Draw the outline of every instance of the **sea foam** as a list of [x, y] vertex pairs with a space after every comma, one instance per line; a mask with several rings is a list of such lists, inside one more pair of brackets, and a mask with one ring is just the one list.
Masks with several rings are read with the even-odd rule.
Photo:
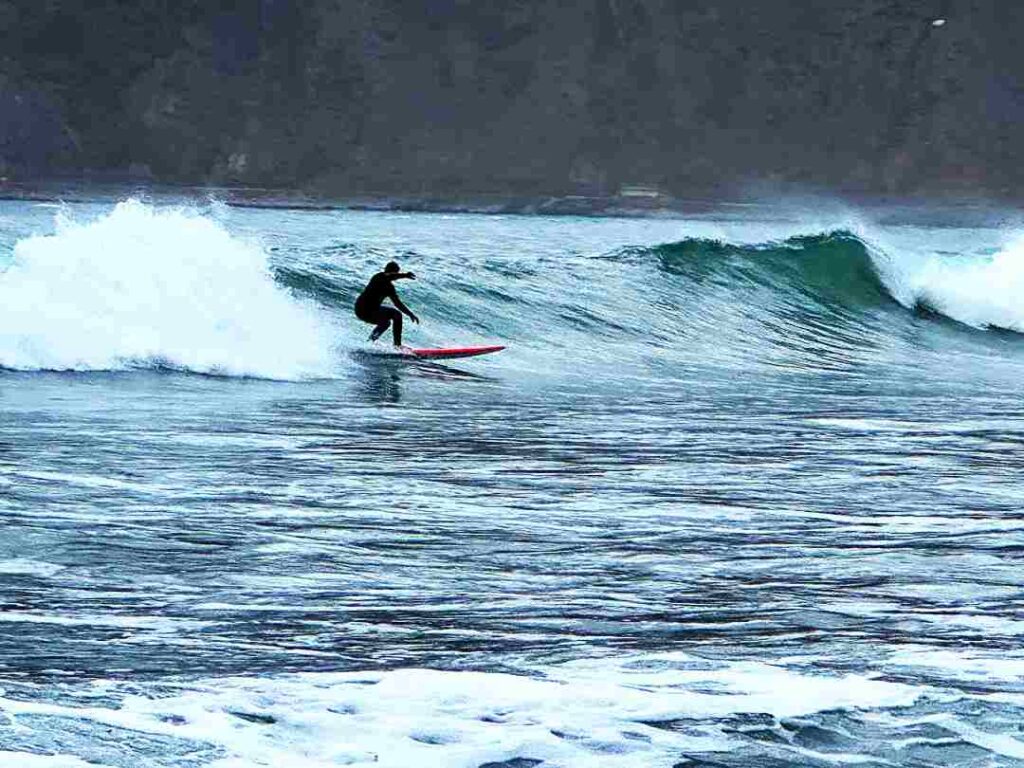
[[959, 322], [978, 328], [994, 327], [1024, 332], [1024, 304], [1020, 301], [1024, 292], [1024, 237], [1015, 236], [994, 252], [986, 253], [971, 252], [969, 243], [959, 243], [963, 249], [954, 254], [896, 245], [881, 238], [882, 249], [872, 249], [872, 256], [888, 289], [896, 300], [907, 307], [924, 306]]
[[[564, 768], [671, 768], [690, 754], [729, 752], [741, 748], [745, 738], [735, 729], [722, 726], [731, 717], [779, 718], [814, 714], [826, 710], [907, 707], [924, 693], [920, 688], [860, 675], [826, 676], [764, 663], [709, 661], [678, 652], [572, 662], [531, 675], [422, 669], [281, 675], [268, 678], [229, 678], [164, 685], [160, 695], [147, 695], [133, 686], [123, 699], [117, 684], [100, 684], [92, 690], [93, 706], [65, 707], [54, 702], [0, 698], [0, 707], [19, 722], [46, 722], [51, 729], [71, 716], [82, 736], [92, 727], [109, 739], [111, 731], [160, 739], [179, 739], [194, 752], [205, 750], [220, 757], [209, 764], [218, 768], [297, 765], [307, 766], [364, 765], [379, 768], [472, 768], [507, 761]], [[75, 758], [92, 754], [93, 737], [68, 750]], [[829, 753], [834, 762], [868, 762], [868, 756]]]
[[25, 238], [15, 245], [12, 264], [0, 276], [0, 367], [24, 370], [117, 370], [140, 367], [167, 367], [204, 373], [291, 379], [331, 374], [331, 346], [324, 317], [275, 283], [262, 248], [235, 237], [213, 220], [185, 210], [154, 207], [128, 200], [94, 221], [78, 222], [59, 212], [55, 234]]

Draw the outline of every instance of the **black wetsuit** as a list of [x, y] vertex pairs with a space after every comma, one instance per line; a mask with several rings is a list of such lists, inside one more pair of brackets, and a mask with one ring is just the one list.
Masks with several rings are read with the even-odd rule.
[[376, 326], [370, 337], [374, 342], [393, 323], [393, 337], [395, 346], [401, 346], [403, 317], [398, 308], [382, 306], [383, 300], [388, 299], [397, 306], [404, 307], [395, 290], [393, 283], [396, 273], [379, 272], [373, 276], [357, 299], [354, 307], [356, 316], [361, 320]]

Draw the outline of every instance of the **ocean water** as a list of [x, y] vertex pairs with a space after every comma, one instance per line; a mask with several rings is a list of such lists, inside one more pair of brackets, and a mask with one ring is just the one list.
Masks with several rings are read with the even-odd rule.
[[[233, 209], [217, 203], [124, 202], [65, 205], [0, 202], [0, 765], [7, 767], [322, 766], [545, 768], [1024, 765], [1024, 414], [1024, 230], [1012, 226], [880, 225], [855, 210], [637, 220]], [[368, 354], [367, 331], [349, 309], [364, 280], [390, 258], [420, 275], [398, 289], [423, 322], [407, 329], [410, 344], [507, 343], [501, 354], [436, 366]]]

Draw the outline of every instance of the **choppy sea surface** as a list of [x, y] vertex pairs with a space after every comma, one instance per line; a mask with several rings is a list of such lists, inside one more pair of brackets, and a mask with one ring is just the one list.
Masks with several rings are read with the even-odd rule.
[[[127, 200], [116, 204], [0, 204], [0, 765], [29, 768], [324, 766], [546, 768], [1024, 765], [1024, 230], [1009, 224], [980, 227], [876, 225], [857, 212], [648, 220], [257, 210]], [[405, 332], [413, 345], [507, 343], [501, 354], [437, 366], [373, 354], [350, 305], [367, 277], [392, 258], [420, 277], [398, 289], [423, 322]]]

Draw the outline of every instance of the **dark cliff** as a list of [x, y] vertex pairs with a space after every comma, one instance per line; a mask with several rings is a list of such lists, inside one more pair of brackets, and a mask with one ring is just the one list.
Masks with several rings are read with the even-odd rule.
[[477, 0], [237, 0], [0, 0], [0, 174], [20, 179], [90, 171], [186, 182], [275, 186], [333, 193], [473, 194], [607, 194], [629, 184], [654, 185], [678, 195], [723, 192], [751, 183], [790, 183], [847, 192], [987, 194], [1016, 197], [1024, 171], [1020, 163], [1024, 117], [1024, 59], [1017, 50], [1024, 27], [1024, 5], [996, 0], [705, 0], [582, 0], [572, 3]]

